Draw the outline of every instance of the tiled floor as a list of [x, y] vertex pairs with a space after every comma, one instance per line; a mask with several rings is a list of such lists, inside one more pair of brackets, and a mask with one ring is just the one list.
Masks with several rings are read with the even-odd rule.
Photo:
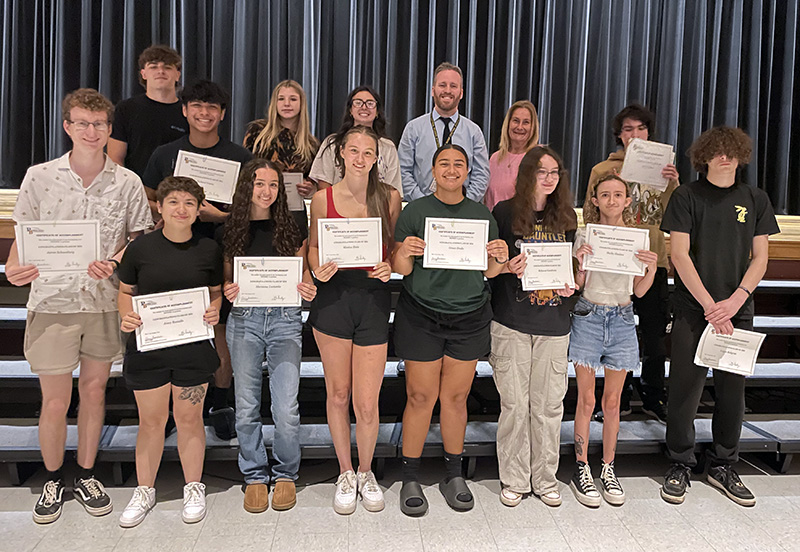
[[[306, 462], [302, 466], [297, 508], [279, 514], [271, 510], [255, 516], [242, 510], [242, 492], [236, 463], [208, 463], [204, 480], [208, 487], [208, 515], [203, 522], [189, 526], [180, 520], [182, 481], [178, 464], [165, 464], [158, 480], [158, 506], [139, 527], [125, 530], [117, 526], [117, 516], [131, 496], [132, 479], [124, 488], [109, 488], [116, 510], [103, 518], [90, 518], [75, 500], [67, 501], [61, 519], [47, 527], [33, 524], [30, 510], [38, 496], [43, 474], [39, 472], [22, 487], [12, 487], [0, 476], [0, 551], [16, 552], [37, 551], [204, 551], [225, 552], [313, 550], [481, 551], [485, 550], [608, 551], [800, 551], [800, 468], [795, 464], [790, 475], [776, 475], [757, 458], [748, 457], [737, 467], [759, 500], [751, 509], [740, 508], [696, 477], [684, 504], [677, 507], [660, 500], [657, 489], [667, 464], [661, 456], [620, 457], [616, 466], [629, 500], [621, 507], [602, 506], [594, 511], [579, 505], [567, 487], [563, 486], [564, 504], [559, 508], [549, 508], [535, 498], [527, 498], [516, 508], [506, 508], [498, 500], [497, 464], [489, 459], [480, 459], [476, 477], [470, 482], [477, 504], [470, 513], [457, 513], [448, 509], [435, 484], [442, 474], [441, 460], [432, 459], [422, 463], [430, 512], [420, 519], [407, 518], [398, 510], [399, 463], [389, 462], [385, 479], [387, 507], [382, 513], [370, 513], [360, 508], [351, 516], [337, 516], [331, 507], [336, 466], [333, 461]], [[572, 463], [563, 456], [559, 480], [567, 482]], [[107, 466], [98, 475], [110, 482]]]

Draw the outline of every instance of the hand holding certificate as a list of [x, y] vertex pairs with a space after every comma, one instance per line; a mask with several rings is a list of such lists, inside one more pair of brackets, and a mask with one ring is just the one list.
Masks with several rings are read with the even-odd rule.
[[694, 363], [700, 366], [705, 366], [717, 370], [722, 370], [745, 376], [753, 374], [759, 350], [766, 335], [757, 332], [735, 329], [732, 335], [717, 334], [710, 323], [704, 331], [701, 337], [695, 354]]
[[628, 145], [625, 151], [625, 157], [620, 175], [623, 180], [647, 185], [660, 191], [665, 191], [670, 181], [660, 174], [664, 167], [673, 163], [675, 156], [674, 150], [671, 145], [643, 140], [635, 137]]
[[203, 188], [207, 200], [228, 204], [232, 203], [233, 197], [240, 168], [240, 162], [193, 153], [181, 150], [178, 154], [173, 175], [193, 178]]
[[239, 292], [232, 305], [239, 307], [256, 307], [301, 306], [303, 302], [297, 287], [302, 280], [303, 264], [303, 257], [235, 257], [233, 265], [234, 270], [233, 281], [239, 285]]
[[141, 319], [141, 324], [136, 330], [137, 349], [142, 352], [170, 347], [214, 338], [214, 327], [204, 321], [204, 315], [210, 304], [209, 292], [207, 287], [182, 290], [133, 297], [133, 309]]
[[524, 243], [520, 245], [520, 251], [526, 255], [526, 264], [524, 273], [522, 277], [522, 289], [526, 291], [556, 289], [562, 289], [566, 286], [574, 288], [575, 284], [572, 263], [572, 242], [555, 242], [553, 243]]
[[426, 245], [423, 257], [423, 267], [460, 270], [475, 270], [486, 271], [488, 266], [488, 254], [486, 249], [489, 233], [489, 220], [436, 218], [426, 217], [424, 239]]
[[287, 201], [288, 206], [291, 211], [300, 211], [305, 210], [305, 203], [296, 186], [304, 181], [304, 177], [303, 173], [284, 172], [283, 175], [285, 191], [286, 191]]
[[317, 227], [319, 254], [319, 264], [323, 265], [329, 262], [334, 262], [340, 268], [354, 268], [373, 267], [382, 261], [383, 243], [382, 225], [380, 216], [366, 218], [329, 218], [319, 219]]
[[586, 242], [592, 249], [592, 254], [584, 256], [582, 268], [584, 270], [634, 275], [642, 277], [645, 273], [645, 264], [636, 257], [637, 250], [649, 250], [649, 231], [645, 229], [594, 224], [586, 224]]
[[40, 273], [85, 273], [92, 262], [100, 259], [101, 255], [99, 224], [98, 220], [70, 220], [68, 221], [35, 221], [18, 223], [15, 229], [20, 265], [35, 265]]

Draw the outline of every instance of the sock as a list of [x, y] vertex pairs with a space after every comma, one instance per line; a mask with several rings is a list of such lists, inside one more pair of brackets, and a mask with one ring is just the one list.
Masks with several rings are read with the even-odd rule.
[[227, 399], [228, 393], [230, 389], [229, 387], [224, 388], [220, 387], [215, 387], [214, 390], [212, 400], [213, 398], [213, 404], [212, 406], [215, 411], [228, 407]]
[[77, 478], [80, 479], [88, 479], [94, 476], [94, 465], [90, 468], [84, 468], [79, 466], [79, 472]]
[[62, 466], [61, 468], [60, 466], [57, 470], [53, 471], [47, 471], [47, 480], [50, 481], [59, 481], [63, 480]]
[[456, 477], [462, 476], [462, 454], [452, 454], [445, 452], [444, 455], [446, 471], [446, 481], [449, 481]]
[[421, 462], [421, 457], [413, 458], [402, 456], [402, 479], [403, 483], [418, 481], [418, 474]]

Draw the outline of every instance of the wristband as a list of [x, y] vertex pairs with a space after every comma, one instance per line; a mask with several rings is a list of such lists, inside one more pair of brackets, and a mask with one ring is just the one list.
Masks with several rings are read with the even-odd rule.
[[745, 287], [741, 285], [739, 285], [737, 289], [740, 289], [746, 292], [748, 296], [748, 297], [752, 295], [752, 292]]
[[116, 271], [119, 269], [120, 263], [120, 262], [115, 259], [111, 258], [112, 259], [108, 259], [108, 262], [114, 263], [114, 271]]

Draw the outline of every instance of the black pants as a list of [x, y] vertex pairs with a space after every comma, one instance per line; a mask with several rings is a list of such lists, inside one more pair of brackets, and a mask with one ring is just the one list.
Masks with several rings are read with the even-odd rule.
[[666, 268], [658, 268], [655, 274], [653, 283], [647, 293], [641, 299], [633, 295], [633, 303], [635, 311], [639, 318], [639, 336], [642, 365], [639, 391], [645, 406], [655, 402], [664, 400], [664, 380], [666, 353], [666, 330], [670, 319], [669, 302], [669, 293]]
[[[671, 336], [672, 344], [669, 387], [669, 404], [666, 435], [667, 455], [672, 462], [677, 462], [690, 466], [697, 465], [694, 453], [695, 439], [694, 421], [707, 377], [708, 369], [694, 364], [694, 356], [701, 336], [707, 324], [702, 311], [675, 310]], [[713, 374], [716, 399], [712, 419], [713, 446], [709, 454], [712, 464], [732, 464], [738, 461], [739, 441], [745, 406], [744, 396], [745, 376], [715, 370]], [[736, 328], [749, 330], [753, 328], [752, 318], [742, 319], [733, 318], [732, 322]]]

